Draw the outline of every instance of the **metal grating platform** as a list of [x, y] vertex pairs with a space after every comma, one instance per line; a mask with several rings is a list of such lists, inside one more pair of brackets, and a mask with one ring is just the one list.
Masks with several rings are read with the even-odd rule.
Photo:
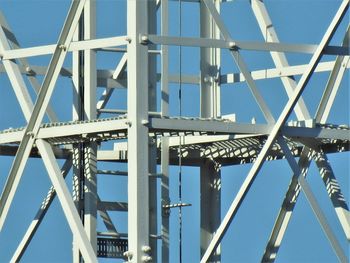
[[99, 237], [98, 239], [97, 237], [97, 256], [101, 258], [124, 258], [123, 254], [128, 250], [128, 240], [126, 239], [112, 238], [103, 238]]

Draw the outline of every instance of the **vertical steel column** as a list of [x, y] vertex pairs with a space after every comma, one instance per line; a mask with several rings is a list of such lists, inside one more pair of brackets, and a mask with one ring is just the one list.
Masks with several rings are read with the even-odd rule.
[[[96, 227], [97, 207], [97, 199], [96, 156], [97, 146], [95, 142], [89, 142], [84, 148], [84, 206], [84, 226], [90, 241], [96, 253], [97, 247]], [[86, 120], [96, 119], [96, 87], [97, 83], [96, 66], [96, 51], [92, 50], [85, 50], [84, 53], [84, 116]], [[84, 39], [88, 40], [96, 38], [96, 2], [93, 0], [87, 0], [84, 9]]]
[[[73, 196], [84, 225], [85, 230], [96, 254], [97, 246], [96, 228], [97, 206], [97, 192], [96, 169], [96, 152], [97, 148], [96, 143], [92, 142], [87, 144], [81, 144], [76, 146], [73, 151]], [[80, 120], [96, 119], [96, 86], [97, 82], [96, 75], [96, 52], [93, 50], [86, 50], [84, 51], [73, 52], [73, 72], [74, 96], [73, 119]], [[88, 0], [85, 5], [83, 14], [81, 16], [78, 27], [75, 34], [75, 40], [87, 40], [94, 39], [96, 34], [96, 19], [95, 15], [96, 9], [96, 1]], [[81, 261], [79, 254], [73, 242], [73, 261], [77, 262]]]
[[[201, 229], [200, 234], [200, 243], [201, 257], [203, 256], [215, 233], [221, 222], [221, 175], [220, 168], [212, 161], [206, 159], [200, 167], [200, 225]], [[220, 87], [218, 82], [220, 73], [220, 49], [214, 48], [201, 48], [200, 53], [200, 70], [201, 74], [200, 87], [200, 115], [204, 118], [215, 118], [220, 116]], [[208, 9], [203, 2], [200, 2], [200, 38], [220, 39], [220, 33]], [[209, 260], [211, 262], [221, 262], [220, 249], [219, 245]], [[219, 13], [220, 7], [219, 1], [214, 0], [215, 5]]]
[[[72, 120], [83, 120], [83, 103], [84, 101], [82, 97], [83, 81], [83, 51], [73, 51], [72, 54], [72, 75], [73, 93], [73, 97]], [[73, 196], [73, 200], [80, 216], [82, 219], [83, 199], [83, 195], [82, 191], [83, 187], [82, 182], [83, 184], [83, 170], [81, 166], [81, 161], [83, 157], [83, 152], [81, 143], [73, 145], [72, 161], [73, 173], [72, 178]], [[83, 40], [83, 30], [84, 26], [83, 23], [84, 11], [81, 15], [79, 22], [73, 37], [73, 41]], [[73, 236], [72, 248], [72, 252], [73, 258], [72, 262], [77, 263], [81, 262], [81, 257], [77, 243], [77, 239]]]
[[[162, 240], [162, 263], [169, 263], [169, 222], [170, 210], [164, 209], [163, 206], [170, 203], [169, 192], [169, 139], [166, 137], [161, 137], [161, 171], [162, 175], [161, 184], [161, 196], [162, 214], [161, 212], [162, 220], [161, 230]], [[168, 78], [168, 69], [169, 64], [168, 47], [167, 45], [162, 45], [161, 48], [161, 112], [162, 116], [168, 116], [169, 112], [169, 101]], [[161, 36], [168, 36], [168, 0], [162, 0], [161, 3]]]
[[[150, 245], [152, 253], [153, 262], [157, 262], [158, 223], [157, 216], [157, 177], [151, 176], [149, 180], [149, 221], [150, 241]], [[148, 89], [149, 93], [148, 100], [148, 107], [149, 111], [156, 112], [157, 110], [157, 61], [156, 54], [152, 53], [149, 53], [148, 58]], [[157, 34], [157, 19], [156, 14], [157, 10], [156, 1], [148, 1], [148, 34]], [[157, 170], [157, 150], [155, 138], [149, 137], [149, 174], [156, 174]], [[150, 44], [148, 49], [154, 50], [156, 49], [156, 45]]]
[[148, 25], [148, 6], [147, 1], [127, 1], [127, 32], [130, 42], [127, 47], [128, 57], [127, 83], [128, 88], [127, 93], [127, 114], [129, 123], [128, 134], [128, 234], [128, 242], [129, 250], [127, 254], [129, 259], [134, 263], [149, 261], [150, 259], [148, 254], [149, 250], [149, 189], [148, 166], [148, 130], [147, 126], [148, 120], [148, 49], [146, 39], [141, 43], [141, 35], [147, 33]]

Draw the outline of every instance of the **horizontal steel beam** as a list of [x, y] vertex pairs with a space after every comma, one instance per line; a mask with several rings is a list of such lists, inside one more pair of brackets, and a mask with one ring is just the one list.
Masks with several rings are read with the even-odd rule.
[[[18, 145], [0, 145], [0, 156], [15, 156], [18, 149]], [[71, 150], [67, 149], [57, 148], [59, 147], [54, 147], [52, 148], [56, 159], [66, 159], [70, 157], [71, 155]], [[41, 156], [37, 148], [32, 148], [29, 157], [40, 158], [41, 158]]]
[[[281, 52], [294, 53], [300, 53], [313, 54], [319, 45], [301, 44], [278, 43], [268, 42], [253, 42], [230, 40], [223, 40], [204, 38], [182, 37], [163, 36], [155, 35], [144, 35], [143, 38], [154, 44], [163, 45], [181, 46], [194, 47], [208, 47], [225, 49], [236, 50], [240, 49], [242, 50], [265, 51]], [[323, 54], [328, 55], [350, 55], [350, 51], [347, 47], [335, 46], [328, 46], [323, 50]]]
[[[306, 69], [308, 65], [304, 64], [305, 65], [297, 65], [285, 67], [277, 68], [273, 68], [253, 71], [252, 70], [251, 74], [254, 80], [267, 79], [285, 77], [301, 75]], [[233, 83], [244, 82], [245, 79], [242, 73], [228, 73], [230, 74], [220, 75], [220, 84], [229, 84]], [[322, 62], [318, 63], [314, 72], [324, 72], [331, 71], [334, 67], [336, 61], [330, 61], [326, 62]], [[341, 66], [349, 70], [350, 64], [346, 63]]]
[[[109, 120], [107, 119], [103, 121], [75, 123], [69, 123], [69, 125], [61, 125], [49, 127], [43, 127], [39, 129], [36, 139], [45, 139], [61, 137], [73, 136], [78, 135], [83, 136], [94, 133], [108, 132], [109, 131], [126, 130], [127, 128], [126, 119], [117, 119]], [[19, 130], [21, 131], [9, 132], [0, 134], [0, 144], [6, 144], [20, 141], [24, 133], [24, 130]]]
[[[79, 41], [75, 41], [70, 44], [68, 48], [68, 52], [83, 50], [98, 49], [108, 47], [122, 46], [127, 44], [128, 40], [126, 36], [119, 36], [117, 37], [103, 38], [99, 39]], [[38, 56], [47, 55], [53, 54], [57, 47], [56, 43], [51, 45], [47, 45], [27, 48], [23, 48], [4, 51], [1, 55], [3, 60], [8, 60], [22, 58]]]
[[[266, 124], [254, 124], [229, 122], [218, 120], [210, 120], [194, 118], [150, 118], [148, 124], [149, 130], [151, 134], [159, 134], [175, 136], [181, 133], [192, 133], [188, 135], [194, 135], [203, 133], [208, 134], [222, 134], [262, 135], [268, 134], [273, 126]], [[99, 134], [103, 135], [103, 139], [114, 138], [109, 132], [118, 132], [116, 131], [126, 132], [128, 125], [128, 120], [125, 118], [120, 118], [116, 119], [100, 119], [97, 121], [77, 123], [64, 123], [50, 127], [43, 126], [38, 130], [37, 139], [46, 139], [75, 136], [87, 137], [93, 134]], [[281, 133], [287, 137], [308, 138], [316, 138], [340, 140], [350, 140], [350, 133], [348, 127], [341, 128], [339, 127], [313, 127], [315, 128], [302, 127], [282, 126]], [[8, 132], [4, 132], [0, 133], [0, 144], [18, 143], [21, 139], [25, 131], [23, 130], [15, 130]]]
[[[252, 78], [255, 80], [267, 79], [301, 75], [305, 71], [307, 64], [297, 65], [279, 68], [273, 68], [251, 71]], [[109, 88], [126, 88], [124, 84], [126, 77], [122, 74], [115, 81], [112, 76], [114, 71], [111, 69], [99, 69], [97, 72], [97, 85], [100, 87], [106, 87], [108, 82]], [[220, 84], [230, 84], [246, 81], [242, 73], [228, 73], [220, 76]], [[29, 67], [18, 66], [22, 74], [31, 75], [44, 75], [48, 68], [44, 66], [37, 66], [33, 65]], [[325, 62], [320, 62], [317, 66], [315, 70], [316, 73], [331, 71], [334, 67], [335, 61], [329, 61]], [[181, 83], [188, 84], [198, 85], [200, 81], [199, 75], [190, 75], [182, 74], [181, 77]], [[65, 77], [71, 77], [72, 73], [70, 68], [62, 68], [60, 72], [60, 76]], [[179, 83], [180, 79], [179, 75], [169, 75], [169, 83]], [[341, 66], [349, 70], [350, 66], [350, 63], [346, 63]], [[0, 64], [0, 74], [5, 72], [4, 66]], [[157, 80], [161, 80], [161, 74], [157, 74]]]
[[99, 203], [98, 201], [97, 208], [98, 210], [107, 211], [124, 211], [124, 212], [128, 211], [128, 204], [125, 202], [116, 202], [104, 201], [100, 201]]

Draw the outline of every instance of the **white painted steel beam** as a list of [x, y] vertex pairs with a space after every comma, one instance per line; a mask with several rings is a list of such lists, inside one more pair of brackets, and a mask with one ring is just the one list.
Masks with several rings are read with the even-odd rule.
[[237, 66], [244, 76], [247, 84], [253, 96], [261, 110], [265, 118], [268, 123], [274, 123], [275, 120], [271, 112], [260, 93], [249, 71], [248, 70], [247, 66], [240, 55], [235, 43], [230, 36], [230, 34], [226, 28], [217, 10], [211, 0], [202, 0], [208, 9], [212, 17], [220, 31], [221, 35], [223, 36], [224, 40], [232, 42], [230, 52], [233, 57], [235, 62]]
[[[123, 46], [127, 44], [128, 40], [126, 36], [117, 36], [119, 37], [114, 37], [97, 39], [77, 41], [72, 41], [69, 46], [66, 47], [68, 52], [83, 50], [91, 50], [103, 48], [119, 46]], [[7, 60], [32, 57], [38, 56], [49, 55], [54, 54], [57, 44], [53, 44], [51, 45], [39, 46], [35, 47], [25, 48], [21, 48], [3, 51], [2, 54], [2, 59]]]
[[[329, 115], [331, 108], [333, 104], [338, 90], [341, 82], [345, 73], [346, 67], [349, 63], [350, 57], [338, 56], [335, 63], [334, 67], [330, 75], [325, 89], [318, 107], [316, 117], [315, 115], [316, 122], [325, 123]], [[347, 30], [344, 37], [342, 45], [343, 46], [348, 48], [350, 39], [350, 26], [348, 26]]]
[[223, 220], [218, 230], [204, 255], [201, 260], [201, 263], [207, 262], [210, 256], [214, 250], [219, 244], [243, 200], [261, 167], [265, 159], [270, 147], [275, 140], [282, 126], [287, 119], [293, 109], [309, 80], [317, 64], [321, 58], [324, 47], [328, 45], [340, 22], [344, 16], [349, 6], [349, 0], [343, 1], [331, 23], [321, 41], [316, 51], [311, 59], [307, 69], [300, 79], [293, 95], [289, 100], [271, 131], [266, 141], [264, 146], [258, 156], [236, 196]]
[[80, 218], [68, 189], [62, 176], [61, 177], [61, 172], [56, 162], [49, 143], [45, 142], [44, 140], [38, 139], [36, 143], [40, 149], [43, 149], [42, 154], [44, 163], [47, 170], [53, 186], [60, 201], [62, 208], [75, 239], [85, 261], [88, 262], [98, 262], [93, 248], [90, 243], [87, 235], [80, 220]]
[[[266, 124], [258, 124], [238, 123], [204, 120], [150, 118], [150, 132], [166, 133], [172, 133], [175, 137], [174, 133], [191, 132], [199, 134], [200, 132], [209, 133], [214, 133], [239, 136], [267, 135], [271, 131], [272, 127]], [[128, 119], [124, 119], [102, 120], [97, 122], [74, 124], [40, 128], [36, 138], [41, 139], [45, 139], [75, 136], [91, 136], [100, 134], [105, 136], [105, 138], [113, 138], [112, 132], [120, 131], [126, 133], [128, 123]], [[309, 138], [318, 138], [340, 140], [350, 140], [349, 128], [339, 128], [316, 127], [314, 128], [302, 127], [282, 126], [281, 131], [286, 137]], [[18, 143], [24, 134], [24, 130], [0, 133], [0, 144]]]
[[140, 35], [147, 33], [148, 27], [148, 22], [147, 1], [127, 1], [127, 33], [131, 40], [127, 47], [128, 59], [128, 68], [127, 72], [128, 76], [128, 92], [127, 97], [128, 117], [130, 124], [128, 131], [128, 205], [133, 208], [128, 211], [128, 260], [137, 263], [143, 262], [150, 256], [146, 247], [149, 247], [149, 203], [148, 154], [148, 129], [145, 124], [148, 120], [148, 72], [147, 68], [148, 64], [148, 46], [140, 43]]
[[[291, 181], [281, 208], [277, 217], [263, 256], [262, 261], [265, 262], [273, 262], [276, 258], [279, 247], [289, 222], [300, 191], [300, 187], [296, 176], [293, 176]], [[324, 169], [326, 162], [320, 162], [320, 159], [327, 160], [326, 154], [319, 154], [318, 160], [316, 158], [316, 163], [319, 168], [321, 176], [327, 188], [337, 189], [336, 193], [332, 196], [330, 196], [339, 220], [348, 239], [349, 239], [349, 230], [350, 226], [349, 221], [349, 213], [347, 205], [345, 201], [341, 201], [341, 198], [336, 198], [342, 195], [339, 187], [333, 187], [337, 182], [330, 165], [326, 165], [327, 169]], [[339, 72], [339, 74], [341, 79], [343, 72], [340, 71], [340, 65], [344, 57], [337, 57], [335, 64], [326, 87], [325, 92], [321, 100], [320, 105], [317, 110], [315, 119], [318, 123], [322, 118], [325, 122], [328, 116], [329, 110], [332, 103], [328, 104], [328, 107], [324, 107], [329, 99], [330, 94], [333, 93], [333, 99], [329, 100], [333, 102], [336, 92], [332, 92], [333, 89], [337, 91], [339, 84], [339, 77], [337, 82], [334, 81]], [[303, 172], [303, 176], [306, 177], [309, 166], [312, 158], [312, 149], [305, 146], [302, 152], [299, 162], [300, 167]], [[349, 30], [348, 29], [343, 42], [343, 46], [346, 46], [348, 39]], [[293, 199], [296, 202], [292, 202]]]
[[281, 147], [291, 168], [292, 168], [294, 174], [298, 179], [299, 184], [305, 195], [313, 211], [321, 226], [333, 249], [340, 262], [345, 263], [349, 261], [342, 248], [333, 231], [318, 202], [309, 185], [304, 177], [299, 175], [303, 172], [294, 158], [283, 138], [279, 136], [278, 141]]
[[[252, 0], [250, 3], [255, 16], [258, 22], [261, 31], [265, 39], [266, 43], [279, 43], [279, 40], [277, 36], [276, 32], [266, 9], [263, 1], [256, 0]], [[295, 111], [296, 115], [299, 120], [304, 119], [309, 119], [311, 118], [302, 97], [300, 97], [298, 102], [295, 107]], [[290, 66], [284, 53], [270, 52], [272, 58], [277, 69]], [[293, 77], [281, 77], [281, 80], [288, 95], [288, 97], [291, 97], [297, 85], [297, 83]]]
[[[232, 48], [232, 42], [223, 40], [215, 40], [208, 38], [173, 37], [169, 36], [147, 35], [150, 41], [155, 44], [181, 46], [204, 47], [223, 48], [228, 49]], [[316, 49], [317, 45], [280, 43], [252, 42], [234, 41], [236, 47], [243, 50], [262, 51], [287, 52], [312, 54]], [[75, 41], [72, 42], [68, 48], [68, 52], [83, 50], [96, 50], [121, 46], [125, 46], [129, 40], [127, 36], [118, 36], [116, 37], [111, 37], [98, 39]], [[55, 52], [56, 44], [47, 45], [23, 48], [19, 48], [3, 51], [1, 54], [3, 60], [26, 58], [40, 56], [50, 55]], [[342, 56], [350, 55], [349, 50], [343, 47], [333, 46], [329, 46], [324, 50], [324, 54], [331, 55], [344, 55]]]
[[[273, 68], [251, 71], [251, 74], [254, 80], [258, 80], [294, 76], [300, 75], [306, 70], [307, 64], [295, 65], [287, 67], [277, 68]], [[97, 73], [99, 87], [116, 88], [126, 88], [122, 84], [126, 79], [123, 75], [115, 80], [111, 77], [115, 71], [111, 70], [98, 70]], [[227, 73], [229, 74], [224, 74], [219, 77], [219, 81], [221, 85], [242, 82], [246, 81], [242, 73]], [[20, 66], [19, 68], [21, 73], [29, 76], [31, 75], [44, 75], [47, 69], [45, 66], [37, 66], [31, 65], [29, 73], [26, 69], [26, 67]], [[329, 61], [327, 62], [319, 62], [315, 70], [314, 73], [331, 71], [334, 67], [335, 61]], [[182, 74], [181, 79], [182, 83], [189, 84], [199, 85], [200, 80], [200, 76], [194, 75]], [[68, 68], [63, 68], [60, 72], [60, 76], [65, 77], [72, 77], [72, 70]], [[168, 76], [170, 83], [180, 83], [179, 75], [172, 74]], [[342, 63], [346, 70], [350, 68], [350, 64]], [[0, 64], [0, 73], [5, 72], [4, 66]], [[161, 74], [157, 74], [159, 81], [161, 78]], [[344, 59], [348, 59], [347, 55]]]
[[[1, 47], [0, 53], [11, 50], [10, 45], [8, 45], [8, 42], [4, 39], [8, 38], [6, 39], [11, 42], [11, 45], [12, 49], [17, 49], [21, 48], [16, 37], [13, 33], [2, 12], [0, 10], [0, 24], [2, 28], [0, 28], [0, 32], [2, 40], [3, 45], [4, 45], [2, 49]], [[38, 93], [40, 88], [40, 85], [35, 75], [27, 75], [28, 79], [35, 92]], [[50, 121], [55, 122], [59, 121], [56, 115], [52, 109], [50, 105], [48, 105], [46, 112], [48, 117]], [[20, 59], [18, 59], [19, 65], [25, 69], [26, 69], [27, 74], [31, 69], [31, 65], [30, 67], [28, 60], [24, 58]], [[4, 31], [5, 28], [6, 32], [11, 32], [11, 39], [9, 39]], [[14, 63], [13, 60], [12, 63]], [[7, 63], [6, 61], [5, 64]]]
[[36, 102], [30, 117], [29, 121], [19, 148], [13, 163], [0, 200], [0, 229], [2, 228], [10, 205], [22, 174], [31, 149], [34, 142], [36, 133], [39, 129], [41, 121], [44, 115], [60, 70], [63, 64], [66, 53], [66, 48], [69, 44], [72, 38], [74, 30], [85, 2], [84, 0], [73, 2], [63, 28], [54, 54], [50, 63], [48, 71], [45, 77]]
[[[97, 146], [96, 142], [91, 142], [84, 145], [84, 157], [84, 167], [82, 167], [84, 175], [84, 196], [83, 200], [84, 218], [83, 222], [85, 230], [96, 255], [97, 255], [97, 237], [96, 233], [97, 229], [97, 205], [98, 201], [97, 190], [97, 178], [96, 174], [97, 170], [97, 161], [96, 157], [97, 153]], [[84, 119], [89, 120], [96, 119], [96, 99], [97, 81], [96, 58], [96, 50], [84, 50], [84, 62], [83, 66], [84, 72], [83, 78], [84, 84], [84, 93], [83, 103]], [[87, 0], [85, 4], [83, 12], [84, 34], [84, 39], [87, 40], [96, 38], [96, 1], [92, 0]]]
[[[295, 76], [303, 74], [303, 73], [307, 67], [307, 63], [303, 65], [298, 65], [278, 68], [274, 68], [252, 71], [251, 74], [254, 80], [259, 80], [275, 78]], [[220, 84], [229, 84], [241, 82], [246, 81], [242, 73], [231, 73], [220, 76]], [[330, 61], [326, 62], [320, 62], [315, 69], [314, 73], [330, 71], [334, 68], [335, 62], [336, 61]], [[350, 64], [349, 63], [344, 66], [346, 70], [350, 68]]]
[[[20, 98], [23, 98], [27, 92], [22, 76], [18, 73], [14, 78], [10, 78], [15, 90], [18, 90], [17, 95], [19, 99], [21, 107], [27, 120], [31, 119], [30, 118], [30, 114], [32, 114], [25, 109], [32, 108], [32, 103], [30, 97], [25, 100], [21, 100]], [[40, 222], [36, 221], [33, 221], [21, 244], [15, 254], [15, 257], [18, 256], [20, 257], [32, 237], [33, 229], [34, 233]], [[84, 237], [79, 237], [79, 246], [81, 246], [83, 251], [83, 255], [86, 259], [90, 259], [91, 262], [94, 262], [94, 259], [91, 259], [91, 254], [89, 256], [89, 249], [91, 253], [91, 248], [89, 243], [87, 247], [85, 242]], [[51, 147], [47, 148], [38, 145], [39, 149], [40, 149], [42, 154], [46, 153], [54, 157], [53, 151], [52, 151]], [[9, 72], [19, 72], [16, 64], [10, 64], [6, 67], [8, 67]], [[14, 191], [10, 192], [10, 198], [12, 198], [19, 182], [19, 179], [15, 179], [13, 185]], [[45, 200], [48, 201], [43, 204], [46, 205], [50, 202], [50, 196], [52, 197], [53, 193], [49, 191], [49, 199]], [[51, 157], [51, 165], [57, 165]], [[44, 211], [41, 214], [39, 211], [38, 217], [42, 216], [46, 213]], [[5, 203], [5, 214], [4, 219], [6, 218], [7, 208]], [[21, 85], [21, 89], [15, 88]], [[68, 217], [67, 218], [70, 224], [71, 223]], [[76, 228], [75, 226], [71, 229]], [[7, 185], [6, 184], [5, 191]]]
[[[300, 192], [300, 186], [298, 182], [298, 177], [295, 175], [293, 175], [287, 191], [283, 202], [277, 217], [272, 231], [269, 238], [264, 254], [262, 258], [261, 262], [272, 262], [276, 259], [277, 253], [282, 241], [283, 237], [285, 233], [295, 205], [298, 196]], [[312, 156], [314, 154], [312, 150], [308, 148], [304, 148], [300, 156], [298, 164], [299, 168], [302, 172], [300, 176], [306, 176], [311, 162]]]
[[[186, 37], [164, 36], [155, 35], [149, 34], [151, 35], [143, 35], [152, 43], [160, 45], [178, 46], [197, 47], [219, 48], [224, 49], [231, 49], [235, 48], [241, 50], [260, 51], [279, 52], [296, 53], [300, 53], [313, 54], [317, 48], [317, 45], [303, 44], [296, 44], [268, 42], [251, 42], [235, 40], [233, 41], [229, 37], [222, 40], [205, 37], [197, 38], [199, 37]], [[323, 54], [328, 55], [341, 55], [345, 56], [350, 55], [350, 52], [347, 48], [338, 46], [328, 46], [324, 49]]]
[[[212, 161], [206, 160], [200, 167], [200, 252], [202, 257], [215, 233], [220, 224], [221, 218], [221, 173], [219, 165]], [[200, 73], [201, 77], [200, 86], [200, 118], [216, 118], [221, 116], [220, 99], [220, 86], [219, 82], [220, 70], [220, 48], [202, 47], [200, 50]], [[204, 3], [200, 2], [200, 38], [220, 39], [220, 32]], [[212, 256], [209, 262], [221, 262], [221, 252], [219, 246]], [[212, 1], [219, 13], [220, 11], [220, 1]]]
[[[99, 110], [104, 109], [109, 100], [113, 93], [114, 89], [108, 87], [108, 80], [107, 82], [107, 86], [100, 98], [98, 102], [96, 107], [98, 111]], [[125, 53], [122, 57], [117, 66], [114, 72], [113, 71], [112, 79], [118, 79], [120, 74], [125, 70], [127, 63], [127, 53]], [[100, 112], [99, 111], [97, 116], [98, 116], [102, 113]]]
[[[161, 262], [168, 263], [170, 262], [170, 215], [169, 210], [163, 208], [167, 205], [171, 204], [169, 190], [169, 139], [166, 137], [161, 137], [161, 159], [160, 170], [163, 175], [161, 178], [161, 236], [162, 240], [161, 251]], [[169, 53], [169, 49], [167, 45], [161, 45], [161, 77], [160, 81], [161, 89], [161, 112], [162, 116], [168, 116], [169, 114]], [[162, 0], [160, 8], [161, 8], [161, 33], [163, 36], [167, 36], [169, 31], [169, 4], [168, 0]]]
[[[48, 210], [50, 207], [53, 201], [56, 196], [56, 192], [53, 186], [51, 186], [37, 213], [36, 214], [34, 219], [29, 226], [19, 245], [17, 246], [16, 250], [11, 259], [10, 262], [14, 263], [15, 262], [19, 262], [24, 254], [27, 248], [35, 234]], [[64, 179], [66, 177], [70, 169], [72, 164], [72, 160], [66, 160], [61, 169], [61, 175]]]
[[326, 187], [327, 192], [332, 202], [341, 225], [348, 241], [350, 241], [350, 215], [349, 208], [346, 202], [344, 195], [342, 194], [340, 186], [334, 175], [333, 171], [326, 155], [321, 153], [316, 153], [314, 158], [322, 179]]
[[[157, 238], [152, 238], [158, 236], [158, 204], [157, 177], [151, 176], [149, 179], [149, 234], [149, 245], [151, 249], [150, 254], [153, 262], [158, 262], [158, 242]], [[148, 110], [152, 112], [157, 111], [157, 56], [149, 54], [148, 55]], [[148, 170], [149, 174], [157, 174], [157, 147], [156, 142], [154, 138], [148, 138]], [[148, 9], [148, 32], [152, 34], [157, 34], [157, 6], [155, 1], [148, 1], [147, 7]], [[148, 46], [148, 50], [156, 50], [157, 46], [153, 44], [149, 43]]]

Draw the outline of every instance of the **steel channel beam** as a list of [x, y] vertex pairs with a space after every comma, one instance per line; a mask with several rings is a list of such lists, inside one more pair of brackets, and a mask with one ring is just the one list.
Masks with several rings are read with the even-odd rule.
[[133, 208], [128, 211], [128, 251], [127, 255], [128, 259], [136, 263], [144, 262], [149, 257], [149, 239], [150, 235], [149, 228], [149, 207], [148, 150], [148, 129], [145, 125], [148, 119], [148, 46], [140, 43], [140, 35], [147, 33], [148, 27], [148, 22], [147, 1], [127, 1], [127, 33], [131, 40], [127, 47], [128, 59], [128, 94], [127, 92], [128, 117], [130, 125], [128, 129], [128, 205]]
[[317, 64], [321, 58], [324, 47], [328, 45], [340, 22], [344, 16], [349, 6], [349, 0], [343, 1], [320, 43], [316, 51], [311, 59], [307, 69], [300, 79], [293, 95], [289, 100], [271, 131], [261, 151], [258, 156], [256, 161], [253, 165], [230, 207], [213, 239], [201, 260], [201, 263], [207, 262], [210, 256], [214, 250], [219, 244], [231, 222], [258, 173], [261, 168], [270, 147], [275, 140], [282, 126], [289, 116], [308, 82]]

